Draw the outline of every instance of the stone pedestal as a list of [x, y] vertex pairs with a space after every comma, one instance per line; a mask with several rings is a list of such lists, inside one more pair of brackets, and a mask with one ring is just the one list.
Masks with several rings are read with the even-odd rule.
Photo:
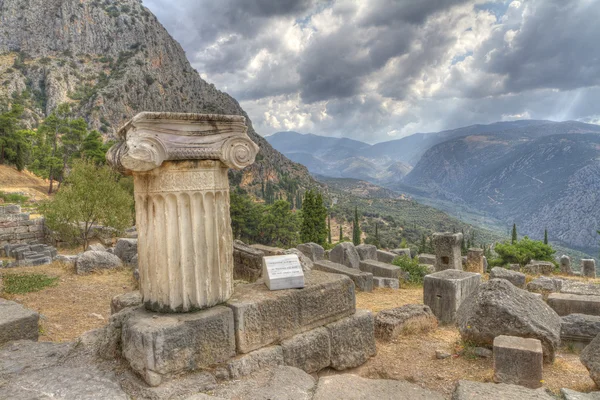
[[232, 116], [168, 113], [140, 113], [119, 131], [120, 142], [111, 148], [107, 156], [109, 163], [125, 174], [134, 175], [134, 184], [138, 240], [140, 291], [147, 309], [160, 312], [185, 312], [207, 308], [227, 301], [233, 293], [233, 249], [229, 210], [229, 187], [227, 174], [228, 168], [240, 169], [254, 162], [258, 147], [246, 136], [245, 117]]
[[461, 247], [463, 237], [462, 233], [458, 233], [454, 234], [450, 233], [435, 233], [432, 240], [436, 255], [435, 267], [436, 271], [441, 271], [449, 269], [462, 270]]
[[581, 262], [581, 274], [586, 277], [595, 278], [596, 278], [596, 269], [595, 260], [593, 259], [582, 259]]
[[543, 358], [542, 346], [540, 340], [509, 336], [502, 336], [495, 337], [493, 344], [494, 368], [494, 381], [500, 383], [514, 384], [532, 388], [538, 388], [542, 386]]
[[456, 312], [464, 299], [470, 295], [479, 285], [481, 281], [481, 274], [453, 270], [447, 270], [424, 276], [424, 304], [430, 307], [433, 313], [439, 320], [442, 324], [450, 324], [455, 322], [456, 316]]

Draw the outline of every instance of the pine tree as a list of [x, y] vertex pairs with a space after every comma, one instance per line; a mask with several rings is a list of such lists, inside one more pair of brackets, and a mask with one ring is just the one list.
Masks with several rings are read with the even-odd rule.
[[512, 235], [511, 240], [511, 244], [515, 244], [518, 240], [516, 224], [513, 224]]
[[331, 226], [331, 219], [329, 214], [328, 217], [327, 225], [328, 235], [328, 243], [331, 244], [332, 244]]
[[547, 229], [545, 229], [544, 234], [544, 244], [548, 245], [546, 244], [548, 244], [548, 234]]
[[361, 231], [359, 223], [359, 219], [357, 207], [355, 207], [355, 212], [353, 226], [353, 237], [352, 239], [355, 246], [360, 245], [361, 241]]
[[305, 243], [309, 242], [313, 242], [323, 246], [328, 238], [326, 221], [327, 217], [327, 211], [323, 201], [322, 195], [312, 190], [310, 190], [305, 193], [302, 209], [302, 223], [300, 231], [301, 240]]

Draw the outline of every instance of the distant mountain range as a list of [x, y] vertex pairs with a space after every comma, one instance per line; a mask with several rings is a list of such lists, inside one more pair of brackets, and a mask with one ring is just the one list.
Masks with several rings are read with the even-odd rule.
[[294, 132], [281, 132], [265, 138], [278, 150], [293, 160], [306, 165], [313, 175], [363, 179], [402, 193], [412, 194], [432, 200], [468, 207], [494, 217], [507, 226], [517, 223], [520, 232], [539, 239], [543, 237], [544, 229], [548, 229], [550, 239], [595, 254], [599, 239], [596, 230], [600, 228], [600, 126], [571, 121], [563, 122], [525, 120], [474, 126], [434, 133], [418, 134], [397, 140], [372, 145], [348, 139], [327, 138], [315, 135], [304, 135]]

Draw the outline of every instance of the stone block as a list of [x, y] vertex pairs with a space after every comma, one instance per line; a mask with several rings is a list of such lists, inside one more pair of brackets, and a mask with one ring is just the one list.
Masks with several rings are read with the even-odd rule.
[[427, 254], [423, 253], [418, 255], [419, 264], [431, 265], [435, 265], [436, 257], [436, 256], [431, 254]]
[[114, 255], [121, 259], [124, 263], [129, 264], [135, 255], [137, 255], [138, 247], [138, 239], [120, 238], [116, 243], [114, 251]]
[[265, 256], [269, 256], [282, 255], [284, 254], [284, 249], [279, 248], [275, 247], [258, 244], [252, 244], [251, 247], [263, 252]]
[[373, 245], [363, 244], [360, 245], [355, 247], [359, 255], [359, 257], [361, 261], [368, 260], [377, 260], [377, 247]]
[[355, 314], [349, 317], [330, 324], [325, 327], [330, 331], [331, 354], [331, 367], [337, 370], [343, 370], [359, 366], [366, 362], [370, 357], [376, 354], [376, 347], [374, 333], [374, 319], [372, 313], [366, 310], [358, 310]]
[[434, 233], [432, 240], [436, 255], [436, 261], [435, 265], [436, 271], [441, 271], [449, 269], [463, 270], [461, 252], [461, 248], [463, 237], [462, 233]]
[[555, 269], [555, 267], [553, 263], [545, 261], [541, 261], [531, 260], [527, 265], [523, 267], [523, 271], [527, 274], [534, 275], [549, 275], [553, 273]]
[[369, 379], [351, 374], [339, 374], [320, 377], [314, 396], [311, 400], [371, 400], [375, 399], [384, 400], [443, 400], [444, 396], [440, 393], [421, 388], [418, 384], [409, 382], [390, 379]]
[[134, 371], [141, 375], [150, 386], [158, 386], [163, 379], [180, 373], [193, 371], [227, 361], [235, 355], [234, 319], [232, 310], [222, 306], [216, 306], [209, 309], [197, 312], [173, 314], [160, 314], [149, 312], [142, 308], [135, 310], [123, 324], [121, 338], [123, 355]]
[[262, 258], [265, 256], [263, 252], [253, 247], [249, 246], [238, 240], [235, 240], [233, 246], [234, 271], [233, 269], [234, 279], [247, 281], [248, 282], [254, 282], [262, 275]]
[[469, 272], [474, 272], [482, 274], [485, 272], [484, 263], [483, 261], [484, 255], [483, 249], [475, 248], [470, 248], [468, 249], [466, 266], [465, 270]]
[[411, 252], [410, 248], [397, 248], [399, 249], [394, 249], [389, 252], [396, 254], [398, 256], [406, 256], [410, 258], [411, 258]]
[[560, 272], [563, 274], [567, 275], [571, 275], [572, 273], [571, 262], [570, 257], [566, 255], [562, 255], [560, 258]]
[[398, 257], [398, 255], [394, 254], [394, 253], [382, 250], [377, 250], [377, 261], [379, 261], [385, 263], [391, 264], [396, 257]]
[[432, 312], [442, 324], [450, 324], [455, 322], [456, 312], [464, 299], [470, 294], [479, 286], [481, 279], [481, 275], [476, 273], [459, 271], [452, 269], [445, 270], [424, 276], [424, 303], [431, 308]]
[[111, 301], [111, 314], [115, 314], [126, 308], [130, 307], [134, 307], [138, 306], [142, 304], [142, 295], [139, 291], [137, 291], [126, 293], [113, 297]]
[[490, 272], [490, 279], [498, 278], [499, 279], [504, 279], [508, 281], [517, 287], [523, 289], [525, 288], [526, 278], [525, 274], [518, 272], [499, 267], [494, 267]]
[[87, 247], [86, 251], [106, 251], [106, 247], [102, 244], [101, 243], [97, 243], [95, 244], [91, 244]]
[[336, 263], [344, 265], [349, 268], [359, 269], [360, 258], [357, 251], [352, 243], [348, 242], [342, 242], [335, 246], [331, 251], [329, 255], [329, 260]]
[[577, 342], [583, 344], [589, 344], [600, 332], [600, 316], [596, 316], [581, 314], [572, 314], [561, 317], [561, 341]]
[[0, 345], [10, 341], [21, 340], [29, 340], [38, 341], [38, 326], [39, 314], [22, 306], [18, 303], [0, 298]]
[[598, 296], [579, 295], [560, 293], [552, 293], [548, 296], [547, 303], [559, 316], [565, 316], [571, 314], [583, 314], [600, 316], [600, 297]]
[[312, 261], [317, 261], [325, 259], [325, 251], [323, 247], [316, 243], [309, 243], [299, 244], [296, 248], [304, 254]]
[[366, 260], [360, 262], [359, 266], [361, 271], [371, 273], [377, 277], [391, 278], [398, 279], [403, 278], [403, 271], [397, 266], [373, 260]]
[[532, 339], [502, 335], [495, 338], [493, 344], [494, 370], [494, 381], [500, 383], [516, 384], [534, 389], [542, 386], [543, 356], [541, 341], [537, 339]]
[[391, 278], [373, 277], [373, 287], [376, 288], [382, 288], [399, 289], [400, 287], [400, 281], [397, 279]]
[[380, 311], [375, 318], [375, 334], [376, 338], [386, 341], [390, 341], [402, 334], [408, 334], [424, 332], [437, 328], [438, 322], [431, 310], [428, 306], [420, 304], [409, 304], [398, 308]]
[[476, 382], [470, 381], [462, 380], [458, 382], [452, 395], [452, 400], [556, 400], [556, 398], [547, 393], [543, 388], [531, 389], [516, 385], [500, 383], [499, 384], [491, 383]]
[[84, 274], [95, 270], [114, 269], [122, 266], [122, 260], [115, 255], [108, 252], [100, 251], [87, 251], [78, 256], [76, 263], [76, 270], [77, 274]]
[[341, 274], [347, 276], [352, 280], [359, 291], [371, 292], [373, 288], [373, 275], [370, 273], [364, 272], [357, 269], [349, 268], [343, 265], [326, 260], [321, 260], [314, 263], [313, 268], [315, 270], [330, 273]]
[[301, 369], [308, 373], [316, 372], [330, 365], [331, 348], [330, 341], [330, 334], [328, 329], [321, 327], [307, 332], [296, 335], [289, 339], [285, 340], [281, 343], [285, 365]]
[[593, 259], [582, 259], [581, 262], [581, 270], [582, 276], [593, 278], [596, 278], [596, 269], [595, 260]]
[[528, 291], [542, 294], [546, 296], [550, 293], [556, 292], [560, 291], [563, 283], [562, 279], [545, 277], [539, 277], [529, 282], [526, 287]]
[[231, 379], [238, 379], [264, 369], [284, 365], [284, 358], [282, 346], [269, 346], [237, 357], [231, 360], [227, 364], [227, 373]]
[[239, 353], [247, 353], [270, 344], [279, 342], [295, 335], [321, 326], [353, 314], [355, 310], [355, 302], [354, 283], [346, 276], [335, 274], [329, 274], [317, 271], [312, 271], [305, 275], [305, 287], [301, 289], [271, 291], [262, 283], [246, 284], [237, 286], [231, 299], [225, 304], [233, 310], [235, 321], [235, 330], [237, 349]]

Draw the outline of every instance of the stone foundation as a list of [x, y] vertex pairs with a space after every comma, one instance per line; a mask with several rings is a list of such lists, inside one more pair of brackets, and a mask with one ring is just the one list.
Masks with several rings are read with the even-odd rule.
[[21, 212], [21, 205], [10, 205], [0, 206], [0, 251], [1, 255], [8, 257], [7, 248], [11, 245], [22, 244], [26, 244], [33, 241], [43, 241], [45, 237], [44, 226], [44, 218], [30, 220], [30, 214]]
[[119, 321], [115, 329], [109, 325], [107, 332], [120, 332], [121, 352], [132, 368], [151, 386], [156, 386], [173, 376], [202, 369], [209, 369], [222, 379], [236, 379], [265, 368], [280, 365], [294, 366], [312, 374], [328, 366], [340, 370], [357, 367], [375, 354], [374, 318], [370, 311], [355, 310], [354, 284], [345, 276], [314, 271], [306, 273], [306, 288], [270, 292], [263, 283], [239, 285], [228, 303], [198, 312], [181, 314], [162, 314], [150, 312], [141, 307], [141, 299], [128, 303], [129, 307], [111, 317], [111, 321]]

